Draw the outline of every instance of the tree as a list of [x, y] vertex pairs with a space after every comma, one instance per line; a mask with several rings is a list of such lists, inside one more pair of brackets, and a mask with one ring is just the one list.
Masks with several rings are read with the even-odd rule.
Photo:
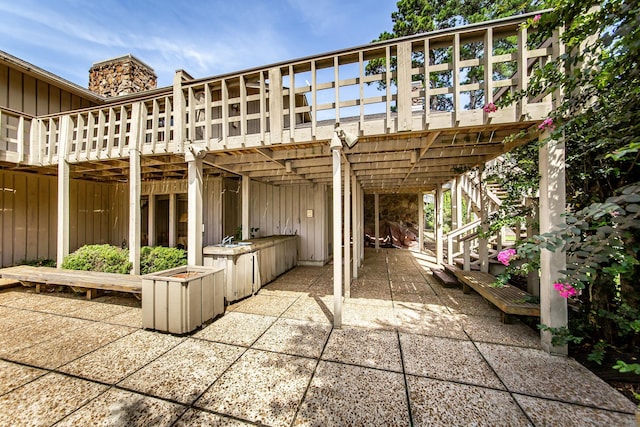
[[[398, 11], [392, 13], [393, 28], [392, 32], [384, 32], [373, 42], [388, 40], [395, 38], [499, 18], [511, 16], [534, 10], [539, 3], [537, 0], [502, 0], [495, 2], [484, 0], [472, 0], [462, 2], [458, 0], [400, 0], [397, 4]], [[431, 49], [428, 55], [430, 65], [451, 62], [451, 49]], [[452, 99], [445, 95], [436, 95], [429, 100], [430, 108], [434, 110], [449, 111], [453, 108]], [[438, 88], [452, 85], [452, 72], [431, 73], [429, 78], [431, 87]], [[484, 48], [482, 42], [467, 44], [461, 47], [461, 57], [466, 58], [475, 58], [480, 56]], [[387, 72], [386, 58], [380, 58], [369, 61], [366, 68], [367, 75]], [[463, 84], [482, 81], [484, 74], [483, 66], [470, 68], [465, 74]], [[484, 92], [480, 90], [470, 93], [468, 108], [480, 108], [484, 103]], [[497, 55], [515, 50], [515, 40], [505, 40], [494, 47]], [[421, 67], [424, 63], [424, 52], [413, 54], [413, 67]], [[515, 71], [507, 65], [496, 71], [500, 74], [511, 75]], [[391, 58], [390, 70], [396, 70], [396, 58]], [[415, 81], [422, 81], [425, 75], [417, 75], [413, 77]], [[379, 88], [384, 89], [386, 83], [378, 82]]]
[[[535, 97], [550, 93], [564, 93], [561, 104], [545, 122], [552, 130], [552, 139], [564, 138], [566, 144], [567, 200], [570, 209], [566, 216], [567, 226], [556, 232], [534, 237], [519, 248], [519, 256], [533, 256], [542, 247], [553, 249], [562, 248], [567, 251], [568, 265], [558, 289], [571, 299], [578, 312], [570, 314], [570, 330], [556, 331], [558, 337], [582, 343], [591, 349], [591, 360], [600, 363], [604, 360], [606, 351], [635, 354], [640, 352], [640, 265], [640, 69], [640, 28], [637, 21], [640, 11], [638, 0], [550, 0], [547, 5], [554, 10], [527, 24], [537, 28], [535, 44], [550, 36], [559, 28], [564, 28], [561, 38], [567, 53], [534, 71], [527, 93], [516, 94], [515, 99], [528, 96]], [[515, 151], [515, 163], [531, 160]]]

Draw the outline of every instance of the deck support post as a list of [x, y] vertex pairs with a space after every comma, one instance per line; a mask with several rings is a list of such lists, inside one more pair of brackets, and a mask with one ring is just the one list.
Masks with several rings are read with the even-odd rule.
[[488, 217], [489, 199], [488, 199], [486, 183], [484, 181], [484, 166], [480, 170], [480, 208], [481, 230], [483, 237], [479, 238], [478, 242], [479, 242], [478, 252], [480, 264], [480, 271], [487, 274], [489, 270], [489, 261], [488, 240], [487, 235], [489, 230]]
[[[541, 234], [550, 232], [564, 222], [563, 213], [564, 215], [566, 207], [565, 164], [565, 145], [563, 140], [559, 141], [550, 139], [542, 144], [539, 151], [540, 191], [539, 221]], [[559, 295], [552, 285], [561, 278], [559, 271], [566, 269], [566, 254], [560, 251], [552, 252], [546, 249], [540, 249], [540, 294], [541, 324], [554, 328], [560, 328], [568, 326], [568, 319], [567, 300]], [[541, 331], [541, 342], [543, 349], [550, 353], [560, 355], [568, 355], [568, 345], [554, 346], [551, 342], [552, 334], [548, 331]], [[544, 141], [550, 136], [547, 130], [540, 135], [539, 140]]]
[[341, 147], [333, 147], [332, 152], [333, 192], [333, 240], [334, 244], [333, 257], [333, 274], [334, 308], [334, 328], [341, 328], [342, 320], [342, 251], [340, 245], [342, 241], [342, 225], [341, 202], [342, 198], [341, 191], [342, 184], [341, 175]]
[[141, 227], [141, 153], [140, 148], [142, 139], [141, 112], [142, 104], [139, 102], [132, 105], [129, 152], [129, 164], [130, 168], [129, 173], [129, 259], [132, 264], [131, 274], [137, 275], [140, 274]]
[[[451, 231], [455, 230], [463, 226], [462, 216], [462, 197], [461, 184], [460, 180], [457, 176], [452, 182], [451, 191], [451, 212], [452, 222]], [[460, 251], [460, 242], [458, 237], [455, 237], [453, 244], [453, 251], [457, 253]]]
[[148, 199], [148, 227], [147, 234], [148, 232], [147, 241], [148, 246], [155, 246], [156, 242], [156, 198], [155, 194], [149, 194]]
[[251, 239], [250, 220], [251, 222], [250, 213], [250, 194], [251, 178], [248, 176], [242, 176], [241, 187], [242, 195], [241, 199], [242, 203], [241, 214], [242, 239]]
[[169, 212], [168, 216], [169, 224], [168, 235], [168, 239], [169, 247], [176, 247], [177, 245], [177, 197], [176, 193], [169, 193]]
[[141, 189], [141, 158], [140, 151], [136, 148], [131, 148], [129, 154], [130, 169], [129, 184], [129, 258], [132, 265], [131, 274], [140, 274], [140, 248], [141, 240], [140, 236], [141, 226], [141, 207], [140, 203]]
[[184, 156], [188, 166], [188, 207], [187, 240], [187, 257], [188, 265], [197, 266], [203, 265], [202, 245], [204, 228], [203, 221], [203, 182], [202, 159], [194, 156], [187, 151]]
[[360, 212], [359, 217], [360, 221], [360, 225], [358, 237], [360, 241], [360, 251], [359, 266], [361, 269], [364, 261], [364, 201], [364, 190], [362, 186], [363, 185], [359, 185], [360, 194], [359, 198], [360, 202]]
[[360, 211], [360, 197], [359, 186], [355, 174], [352, 170], [352, 175], [351, 179], [352, 187], [351, 191], [353, 204], [352, 232], [353, 236], [353, 255], [352, 276], [353, 280], [358, 278], [358, 272], [360, 253], [360, 247], [362, 244], [360, 229], [361, 222]]
[[436, 189], [435, 200], [435, 216], [434, 214], [435, 222], [434, 226], [435, 230], [435, 234], [436, 254], [436, 264], [440, 266], [443, 262], [443, 219], [444, 215], [443, 208], [443, 201], [444, 201], [442, 185], [438, 184]]
[[70, 229], [69, 218], [69, 212], [70, 194], [69, 190], [70, 182], [70, 169], [68, 161], [68, 154], [69, 140], [71, 133], [71, 121], [69, 116], [65, 115], [61, 119], [59, 134], [58, 173], [58, 178], [57, 182], [58, 186], [57, 225], [57, 268], [61, 268], [64, 259], [69, 253], [69, 233]]
[[374, 232], [375, 238], [375, 248], [377, 252], [380, 248], [379, 243], [379, 194], [376, 193], [374, 196], [374, 219], [375, 219], [374, 223], [375, 233]]
[[350, 298], [351, 264], [351, 241], [350, 237], [351, 233], [351, 169], [348, 161], [345, 157], [344, 189], [344, 231], [343, 235], [344, 257], [344, 298]]
[[421, 254], [424, 250], [424, 195], [422, 192], [418, 194], [418, 198], [417, 202], [418, 206], [418, 237], [419, 251]]

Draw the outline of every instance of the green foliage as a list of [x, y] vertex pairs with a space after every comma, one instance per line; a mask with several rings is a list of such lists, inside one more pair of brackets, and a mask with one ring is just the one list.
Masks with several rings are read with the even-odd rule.
[[141, 274], [146, 274], [178, 267], [187, 264], [187, 255], [185, 250], [181, 249], [158, 246], [153, 247], [145, 246], [141, 248], [140, 262]]
[[[399, 0], [397, 4], [397, 11], [392, 13], [393, 31], [381, 33], [376, 41], [382, 41], [400, 37], [499, 18], [511, 16], [536, 9], [539, 2], [535, 0], [502, 0], [498, 1], [476, 0], [462, 2], [453, 0]], [[382, 74], [396, 69], [396, 58], [392, 56], [390, 64], [386, 64], [386, 58], [379, 58], [369, 61], [366, 68], [367, 75]], [[431, 49], [427, 56], [431, 65], [451, 62], [452, 49]], [[450, 111], [453, 107], [451, 98], [444, 95], [437, 95], [427, 102], [432, 110]], [[468, 59], [480, 57], [484, 48], [482, 42], [461, 45], [461, 58]], [[435, 88], [451, 86], [453, 75], [449, 72], [430, 74], [430, 85]], [[469, 69], [462, 84], [481, 82], [484, 78], [484, 70], [481, 65]], [[499, 39], [495, 48], [495, 55], [515, 52], [515, 39]], [[479, 108], [485, 103], [483, 89], [470, 92], [468, 108]], [[503, 76], [511, 76], [515, 71], [511, 65], [505, 64], [494, 69], [494, 73]], [[426, 59], [424, 53], [414, 53], [412, 60], [414, 68], [421, 67]], [[414, 81], [424, 81], [424, 75], [413, 75]], [[385, 88], [385, 82], [377, 82], [380, 89]]]
[[640, 364], [638, 363], [634, 363], [628, 364], [624, 361], [618, 360], [614, 366], [612, 367], [622, 373], [633, 373], [637, 375], [640, 375]]
[[51, 259], [36, 259], [34, 260], [22, 260], [17, 263], [19, 265], [24, 265], [38, 267], [56, 267], [56, 261]]
[[129, 254], [128, 250], [106, 244], [101, 245], [85, 245], [66, 257], [62, 264], [62, 268], [67, 269], [89, 271], [96, 271], [113, 273], [128, 274], [133, 266], [129, 260]]
[[557, 328], [549, 327], [545, 325], [538, 325], [538, 329], [545, 331], [550, 332], [552, 337], [552, 345], [557, 346], [562, 346], [571, 343], [576, 344], [580, 344], [584, 337], [575, 336], [571, 333], [570, 329], [565, 327]]

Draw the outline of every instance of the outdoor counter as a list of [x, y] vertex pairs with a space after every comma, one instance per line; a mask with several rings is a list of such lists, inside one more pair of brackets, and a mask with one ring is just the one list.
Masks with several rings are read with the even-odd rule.
[[225, 271], [225, 298], [227, 303], [235, 301], [253, 294], [269, 282], [297, 265], [297, 255], [300, 236], [295, 235], [277, 235], [242, 241], [223, 246], [219, 245], [207, 246], [203, 248], [203, 265], [211, 267], [223, 267]]

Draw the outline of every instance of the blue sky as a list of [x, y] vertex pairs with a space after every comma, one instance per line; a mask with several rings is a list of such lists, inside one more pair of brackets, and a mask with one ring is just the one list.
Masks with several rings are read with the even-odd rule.
[[197, 78], [226, 73], [369, 43], [383, 31], [392, 29], [391, 12], [396, 10], [396, 0], [257, 0], [213, 1], [90, 0], [0, 0], [0, 49], [84, 87], [88, 80], [88, 71], [93, 63], [130, 53], [155, 69], [159, 86], [171, 85], [175, 69], [184, 69]]

